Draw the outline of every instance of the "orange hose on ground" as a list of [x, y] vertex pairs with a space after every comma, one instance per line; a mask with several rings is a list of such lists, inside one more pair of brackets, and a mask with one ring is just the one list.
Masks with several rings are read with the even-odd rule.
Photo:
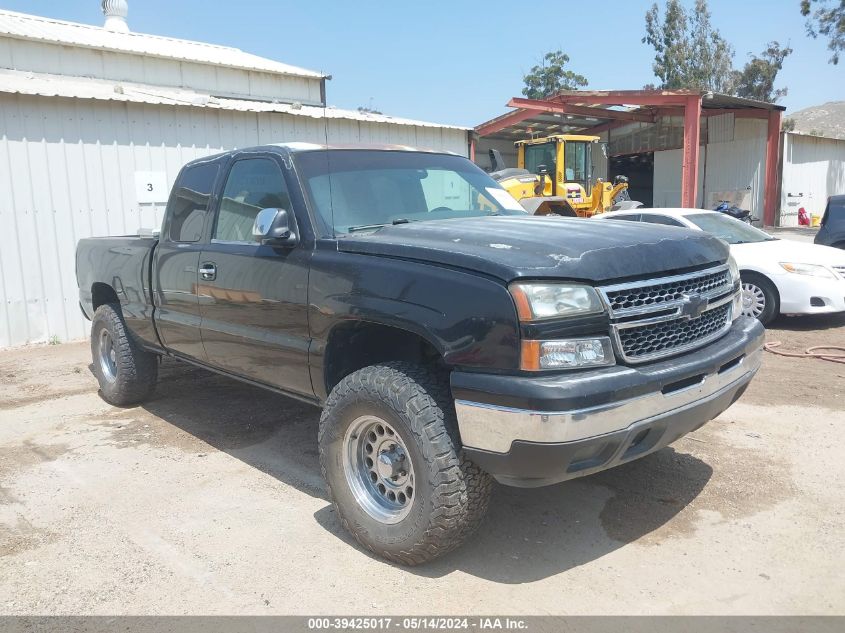
[[[845, 347], [837, 346], [813, 346], [808, 348], [802, 352], [788, 352], [775, 349], [783, 344], [779, 341], [767, 342], [764, 346], [765, 350], [774, 354], [788, 357], [805, 358], [817, 358], [823, 360], [845, 364]], [[842, 354], [821, 352], [817, 350], [834, 350]]]

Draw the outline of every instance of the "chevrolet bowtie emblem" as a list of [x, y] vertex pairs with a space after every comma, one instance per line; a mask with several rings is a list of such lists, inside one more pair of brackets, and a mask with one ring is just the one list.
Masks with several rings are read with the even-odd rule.
[[709, 304], [709, 299], [698, 294], [682, 294], [681, 315], [688, 319], [692, 319], [700, 317]]

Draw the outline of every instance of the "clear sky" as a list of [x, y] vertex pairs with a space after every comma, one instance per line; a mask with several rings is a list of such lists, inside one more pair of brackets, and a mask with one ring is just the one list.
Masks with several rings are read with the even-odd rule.
[[[492, 0], [295, 1], [271, 0], [129, 0], [129, 27], [134, 31], [184, 38], [238, 47], [245, 51], [333, 75], [327, 87], [329, 105], [347, 108], [371, 105], [390, 115], [471, 126], [503, 113], [509, 97], [520, 95], [523, 75], [549, 50], [562, 49], [570, 55], [572, 69], [589, 78], [591, 88], [637, 89], [653, 81], [651, 49], [642, 43], [645, 13], [651, 2], [608, 0], [599, 3], [566, 1], [528, 2]], [[736, 50], [735, 66], [745, 62], [748, 52], [761, 52], [770, 39], [790, 44], [794, 50], [779, 76], [778, 87], [787, 86], [790, 94], [780, 102], [791, 111], [845, 98], [845, 64], [829, 65], [825, 40], [806, 37], [798, 0], [709, 0], [714, 23]], [[0, 8], [99, 25], [103, 23], [99, 0], [0, 0]]]

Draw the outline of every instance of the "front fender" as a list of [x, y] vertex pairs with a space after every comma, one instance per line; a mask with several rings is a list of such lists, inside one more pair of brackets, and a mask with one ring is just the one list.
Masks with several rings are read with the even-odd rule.
[[418, 335], [430, 343], [450, 366], [466, 368], [512, 370], [518, 368], [519, 331], [513, 300], [504, 284], [488, 277], [470, 272], [386, 257], [318, 250], [314, 254], [309, 282], [309, 321], [312, 337], [311, 364], [321, 366], [330, 332], [337, 324], [351, 320], [365, 321], [402, 329]]

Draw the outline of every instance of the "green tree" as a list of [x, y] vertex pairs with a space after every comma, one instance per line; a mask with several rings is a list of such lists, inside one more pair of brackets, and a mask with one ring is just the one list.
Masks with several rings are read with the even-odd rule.
[[794, 51], [789, 47], [782, 48], [777, 41], [771, 41], [760, 56], [751, 54], [750, 59], [741, 71], [734, 71], [730, 92], [738, 96], [773, 103], [788, 93], [787, 87], [775, 89], [774, 85], [778, 73], [782, 68], [784, 60]]
[[646, 36], [641, 40], [655, 49], [653, 70], [663, 89], [693, 89], [725, 92], [733, 78], [733, 49], [712, 25], [710, 12], [706, 0], [697, 0], [691, 14], [679, 0], [666, 0], [662, 17], [658, 5], [654, 3], [646, 15]]
[[523, 77], [525, 86], [522, 91], [523, 95], [532, 99], [541, 99], [553, 96], [564, 90], [573, 90], [588, 85], [588, 80], [583, 76], [565, 68], [570, 60], [569, 56], [560, 50], [546, 53], [543, 58], [541, 63], [532, 67], [529, 73]]
[[821, 35], [828, 38], [828, 49], [833, 52], [829, 62], [835, 65], [839, 62], [840, 53], [845, 51], [845, 0], [832, 0], [832, 7], [831, 0], [801, 0], [800, 6], [801, 14], [807, 18], [807, 31], [809, 35], [815, 38]]

